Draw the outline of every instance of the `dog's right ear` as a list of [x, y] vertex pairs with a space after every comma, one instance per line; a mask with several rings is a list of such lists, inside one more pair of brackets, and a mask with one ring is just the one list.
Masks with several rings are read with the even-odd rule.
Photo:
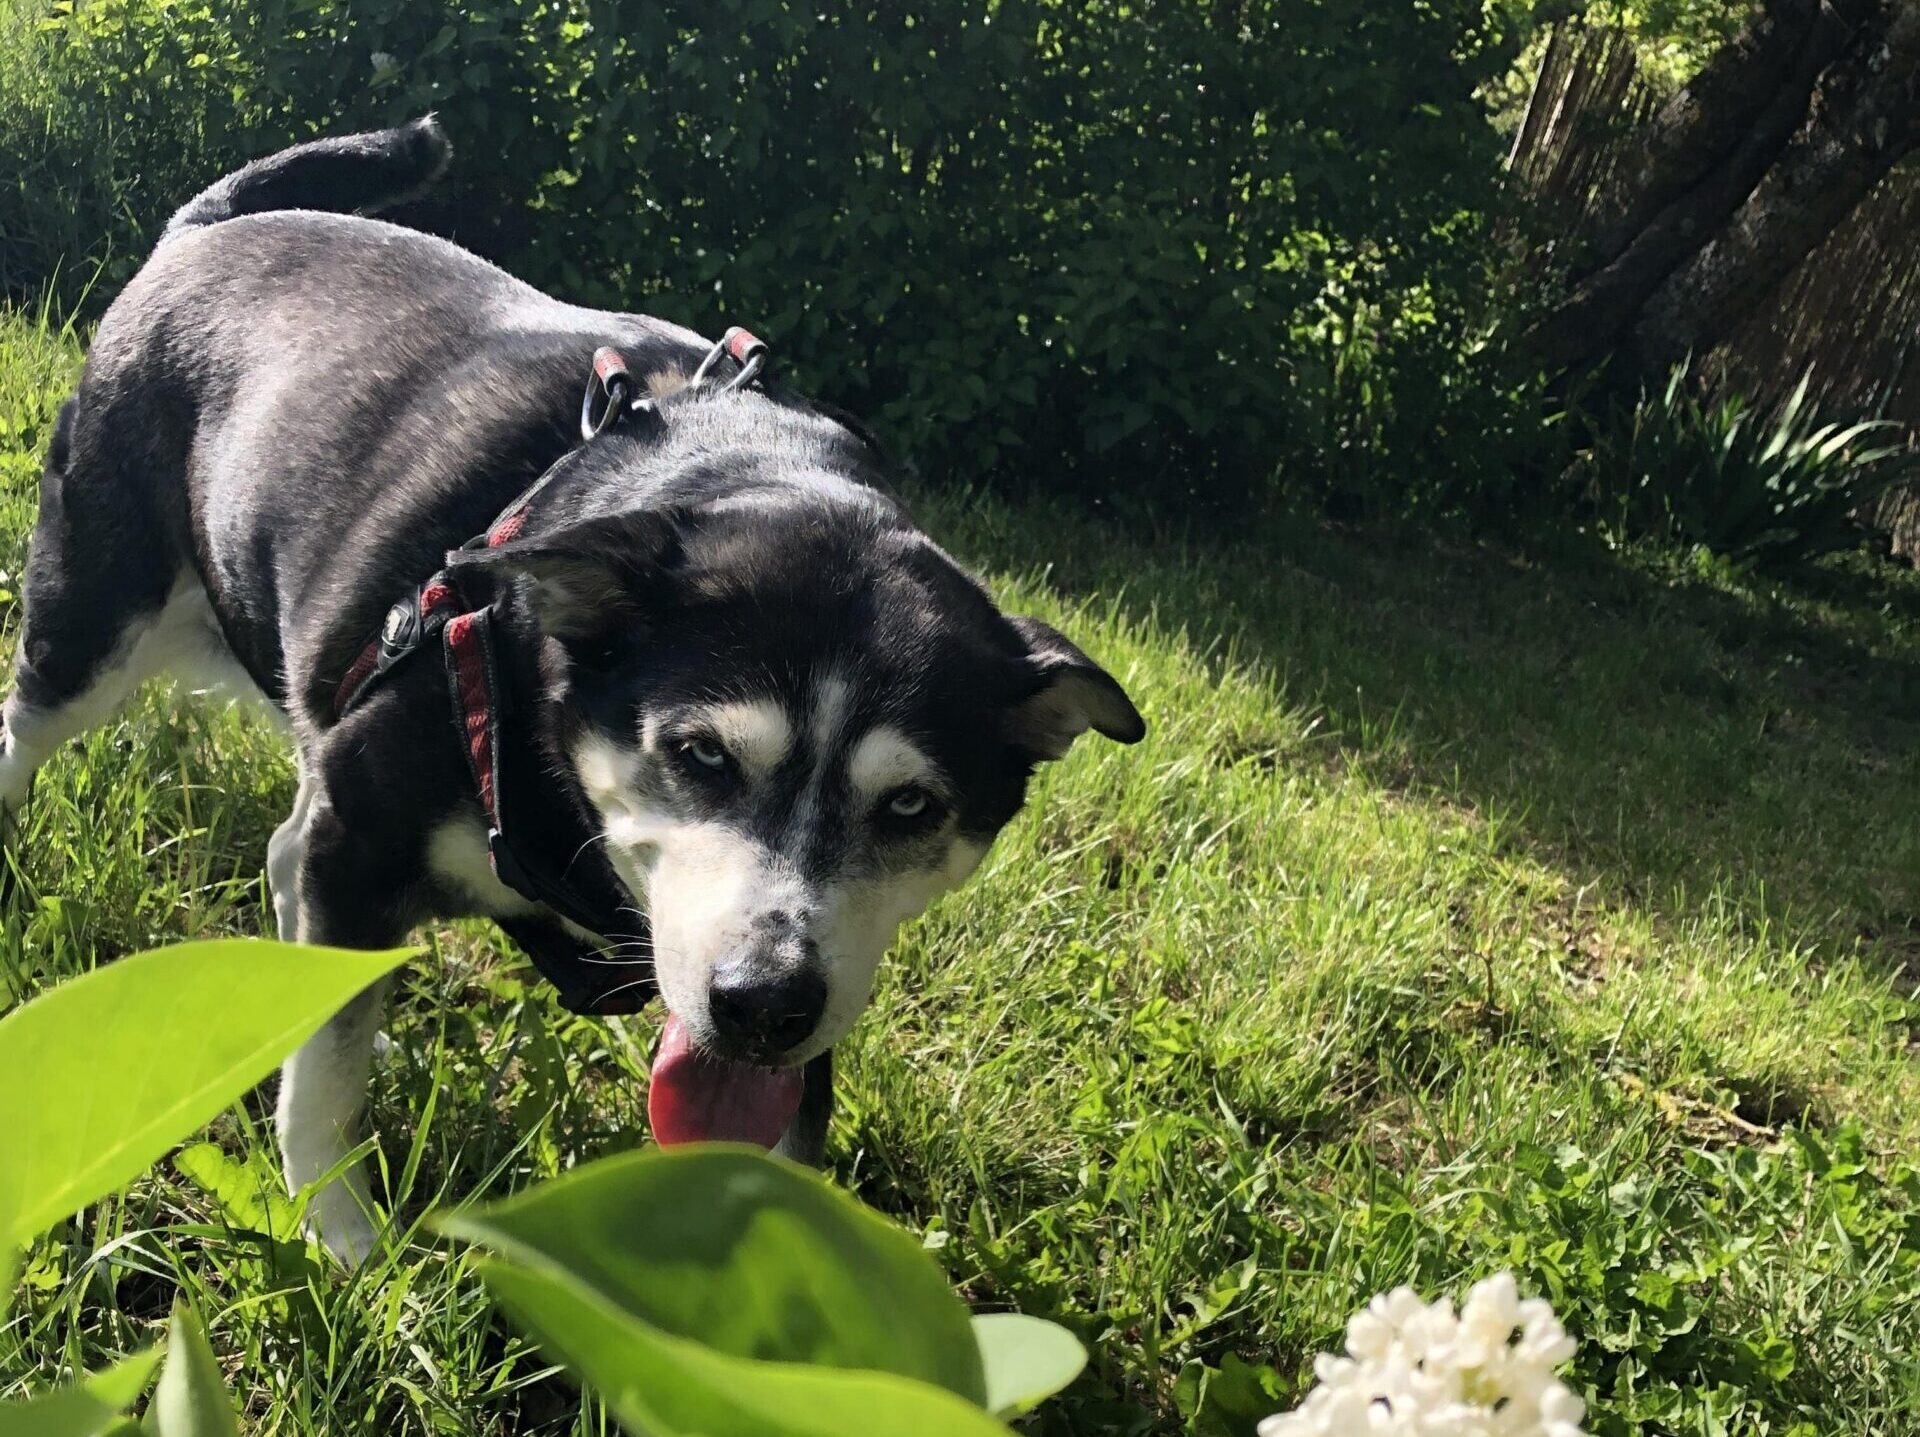
[[652, 511], [631, 511], [597, 517], [512, 539], [495, 547], [460, 550], [450, 556], [449, 568], [455, 573], [488, 574], [500, 583], [523, 582], [531, 609], [542, 630], [567, 645], [593, 644], [617, 630], [627, 630], [642, 620], [659, 576], [678, 550], [679, 534], [670, 516]]
[[1008, 620], [1028, 648], [1022, 663], [1024, 695], [1006, 714], [1002, 728], [1015, 745], [1040, 761], [1062, 758], [1079, 735], [1090, 730], [1121, 743], [1136, 744], [1146, 735], [1146, 724], [1119, 682], [1050, 624], [1034, 618], [1015, 615]]

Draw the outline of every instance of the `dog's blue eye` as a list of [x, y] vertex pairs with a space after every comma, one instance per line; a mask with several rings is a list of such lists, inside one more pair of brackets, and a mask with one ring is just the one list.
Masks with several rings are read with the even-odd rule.
[[926, 813], [930, 804], [929, 795], [922, 789], [907, 787], [899, 790], [892, 795], [887, 804], [887, 811], [894, 817], [908, 819], [920, 817]]
[[703, 768], [719, 771], [727, 767], [729, 760], [726, 750], [718, 743], [710, 739], [698, 738], [689, 740], [683, 745], [682, 752]]

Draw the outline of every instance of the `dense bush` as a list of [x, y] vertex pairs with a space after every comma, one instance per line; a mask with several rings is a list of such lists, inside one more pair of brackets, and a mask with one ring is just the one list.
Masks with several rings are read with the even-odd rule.
[[1736, 391], [1709, 400], [1695, 392], [1690, 363], [1674, 368], [1662, 391], [1646, 394], [1595, 427], [1590, 448], [1581, 456], [1581, 471], [1604, 521], [1622, 537], [1651, 537], [1699, 546], [1739, 565], [1779, 568], [1860, 544], [1868, 533], [1855, 518], [1890, 486], [1912, 473], [1912, 461], [1892, 422], [1823, 423], [1807, 401], [1809, 375], [1774, 413], [1758, 408]]
[[1130, 9], [1039, 0], [821, 7], [789, 0], [460, 4], [436, 0], [79, 0], [17, 5], [0, 63], [0, 160], [11, 164], [0, 279], [16, 295], [54, 279], [71, 300], [104, 263], [107, 293], [133, 268], [172, 205], [239, 160], [313, 134], [440, 111], [460, 153], [444, 199], [419, 216], [570, 298], [653, 310], [707, 328], [752, 322], [802, 383], [871, 417], [923, 468], [1236, 506], [1281, 477], [1302, 489], [1395, 508], [1475, 499], [1492, 467], [1484, 434], [1516, 431], [1513, 407], [1478, 342], [1488, 324], [1499, 145], [1478, 93], [1510, 65], [1524, 8], [1505, 1], [1163, 0]]

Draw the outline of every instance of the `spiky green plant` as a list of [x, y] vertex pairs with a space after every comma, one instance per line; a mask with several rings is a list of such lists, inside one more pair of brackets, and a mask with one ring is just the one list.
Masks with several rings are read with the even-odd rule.
[[1811, 370], [1771, 415], [1738, 392], [1704, 400], [1691, 382], [1691, 361], [1675, 366], [1660, 393], [1643, 393], [1636, 406], [1597, 428], [1586, 462], [1593, 493], [1606, 520], [1624, 537], [1658, 536], [1704, 547], [1736, 563], [1758, 567], [1786, 567], [1829, 552], [1858, 546], [1870, 533], [1855, 516], [1875, 498], [1913, 472], [1913, 455], [1892, 421], [1823, 422], [1808, 400]]

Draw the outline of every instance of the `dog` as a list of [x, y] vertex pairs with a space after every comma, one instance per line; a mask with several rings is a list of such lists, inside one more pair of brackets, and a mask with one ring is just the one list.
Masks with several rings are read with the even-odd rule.
[[[0, 806], [19, 809], [38, 764], [163, 671], [256, 693], [286, 720], [297, 754], [298, 796], [268, 845], [266, 870], [280, 936], [305, 943], [384, 950], [433, 917], [493, 918], [580, 1011], [629, 1012], [658, 994], [668, 1011], [648, 1093], [656, 1139], [746, 1139], [818, 1165], [831, 1103], [831, 1050], [869, 1002], [877, 965], [899, 926], [967, 877], [1023, 802], [1031, 772], [1089, 730], [1131, 744], [1145, 725], [1120, 683], [1047, 623], [1009, 615], [911, 520], [888, 480], [896, 468], [857, 421], [764, 381], [765, 346], [739, 332], [719, 347], [669, 322], [560, 303], [446, 240], [365, 216], [424, 190], [448, 164], [449, 141], [431, 116], [391, 130], [317, 140], [252, 163], [190, 200], [101, 321], [77, 389], [58, 416], [44, 467], [12, 690], [0, 710]], [[383, 1004], [378, 988], [351, 1002], [284, 1066], [276, 1123], [289, 1190], [309, 1189], [353, 1151]], [[366, 1175], [355, 1170], [311, 1194], [311, 1228], [348, 1265], [376, 1244]]]

